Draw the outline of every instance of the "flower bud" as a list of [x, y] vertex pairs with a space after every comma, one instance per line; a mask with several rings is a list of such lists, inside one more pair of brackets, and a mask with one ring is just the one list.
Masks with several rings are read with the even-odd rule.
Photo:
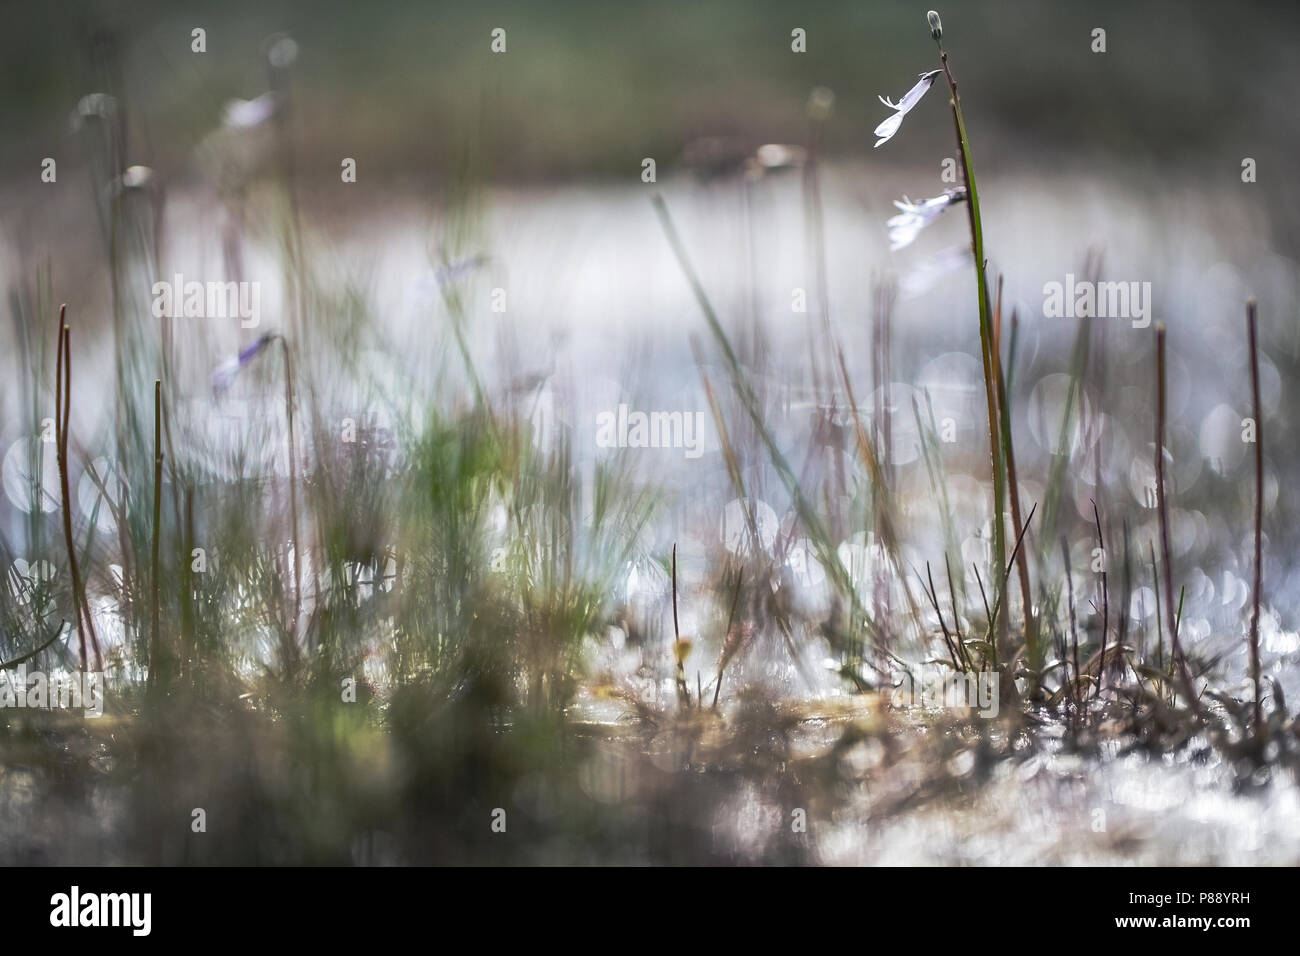
[[927, 19], [930, 29], [932, 38], [937, 41], [941, 40], [942, 36], [942, 26], [939, 14], [932, 10], [927, 13]]

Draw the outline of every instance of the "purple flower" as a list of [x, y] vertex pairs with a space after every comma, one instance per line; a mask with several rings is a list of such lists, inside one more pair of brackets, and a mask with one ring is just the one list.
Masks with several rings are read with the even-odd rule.
[[263, 335], [258, 339], [240, 351], [237, 356], [229, 359], [221, 364], [212, 374], [212, 388], [215, 396], [220, 396], [232, 385], [239, 372], [251, 362], [276, 336], [268, 333]]
[[468, 256], [444, 265], [435, 271], [435, 280], [440, 288], [460, 281], [488, 263], [489, 257], [481, 253]]

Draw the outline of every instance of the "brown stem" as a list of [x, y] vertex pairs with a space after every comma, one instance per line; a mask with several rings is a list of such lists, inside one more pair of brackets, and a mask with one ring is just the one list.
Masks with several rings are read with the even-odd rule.
[[1252, 402], [1255, 432], [1254, 452], [1255, 464], [1254, 555], [1254, 571], [1252, 613], [1250, 628], [1250, 651], [1251, 673], [1254, 690], [1253, 720], [1257, 738], [1263, 739], [1264, 727], [1261, 721], [1261, 673], [1259, 639], [1259, 627], [1262, 578], [1263, 453], [1262, 446], [1260, 386], [1257, 339], [1257, 302], [1252, 298], [1247, 305], [1247, 318], [1251, 368]]
[[1098, 509], [1095, 500], [1092, 501], [1099, 545], [1102, 552], [1102, 572], [1103, 622], [1101, 637], [1100, 665], [1098, 675], [1097, 694], [1099, 698], [1105, 669], [1109, 620], [1108, 583], [1106, 566], [1107, 558], [1103, 533]]
[[672, 550], [671, 564], [672, 606], [673, 612], [674, 634], [675, 640], [680, 640], [680, 635], [678, 618], [676, 558], [676, 544], [674, 544]]
[[966, 670], [972, 669], [973, 665], [970, 660], [969, 653], [965, 647], [960, 627], [960, 615], [948, 555], [946, 551], [944, 555], [945, 563], [945, 570], [950, 594], [950, 598], [954, 616], [954, 629], [957, 647], [961, 655]]
[[283, 350], [285, 366], [286, 410], [288, 437], [288, 458], [290, 501], [291, 545], [293, 552], [293, 612], [289, 630], [291, 652], [286, 654], [286, 667], [291, 664], [292, 658], [296, 656], [298, 626], [301, 610], [301, 572], [303, 557], [299, 544], [299, 530], [296, 481], [296, 445], [294, 435], [294, 396], [292, 362], [288, 342], [283, 335], [277, 335]]
[[952, 638], [940, 608], [929, 561], [926, 565], [929, 591], [926, 591], [926, 580], [921, 580], [923, 592], [930, 600], [937, 616], [955, 672], [964, 670], [959, 664]]
[[676, 663], [676, 681], [680, 704], [689, 708], [689, 693], [686, 681], [678, 620], [677, 593], [677, 578], [676, 543], [672, 548], [671, 571], [671, 584], [674, 630], [674, 659]]
[[[56, 361], [56, 413], [55, 417], [56, 433], [56, 453], [60, 484], [62, 522], [70, 570], [75, 561], [75, 551], [72, 537], [71, 518], [63, 441], [64, 357], [66, 334], [66, 304], [60, 307]], [[70, 576], [74, 578], [73, 589], [74, 616], [78, 633], [80, 666], [83, 673], [86, 669], [87, 659], [85, 632], [81, 625], [80, 605], [76, 595], [75, 576], [70, 572]]]
[[1031, 509], [1023, 527], [1020, 532], [1015, 543], [1010, 561], [1003, 571], [999, 590], [996, 594], [993, 609], [994, 624], [999, 616], [999, 612], [1003, 604], [1010, 575], [1023, 543], [1024, 539], [1036, 510], [1036, 503]]
[[722, 677], [727, 660], [726, 649], [732, 638], [732, 629], [734, 625], [736, 611], [743, 581], [743, 569], [737, 572], [736, 586], [730, 608], [727, 626], [724, 636], [724, 651], [720, 660], [712, 706], [716, 710], [718, 702]]
[[1189, 668], [1179, 640], [1178, 625], [1174, 610], [1171, 555], [1164, 471], [1164, 440], [1166, 413], [1165, 345], [1166, 331], [1164, 324], [1160, 322], [1156, 329], [1157, 355], [1157, 413], [1155, 451], [1155, 462], [1160, 534], [1162, 549], [1165, 616], [1170, 625], [1171, 648], [1178, 670], [1184, 693], [1193, 709], [1199, 714], [1201, 709], [1199, 700], [1196, 695]]
[[1079, 682], [1082, 675], [1079, 662], [1077, 626], [1076, 622], [1075, 603], [1072, 580], [1071, 561], [1067, 538], [1063, 534], [1060, 541], [1066, 577], [1068, 601], [1067, 610], [1072, 641], [1074, 672], [1074, 686], [1070, 694], [1075, 710], [1075, 717], [1078, 718], [1080, 691]]
[[70, 408], [70, 330], [66, 323], [66, 304], [60, 307], [56, 384], [56, 446], [62, 508], [62, 521], [69, 562], [69, 571], [73, 593], [74, 611], [78, 632], [80, 665], [83, 673], [87, 670], [87, 633], [94, 653], [97, 671], [102, 671], [102, 656], [84, 588], [76, 555], [72, 524], [68, 456]]

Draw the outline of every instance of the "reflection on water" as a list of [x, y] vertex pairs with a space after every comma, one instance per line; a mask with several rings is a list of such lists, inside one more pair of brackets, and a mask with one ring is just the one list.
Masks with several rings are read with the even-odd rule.
[[[583, 671], [627, 695], [603, 698], [584, 687], [572, 717], [588, 728], [618, 728], [673, 700], [678, 688], [661, 652], [675, 625], [695, 642], [688, 683], [707, 694], [726, 633], [727, 596], [714, 589], [709, 555], [768, 556], [778, 567], [761, 598], [819, 621], [834, 607], [830, 573], [770, 455], [732, 422], [734, 448], [711, 434], [699, 453], [597, 440], [597, 421], [622, 407], [714, 417], [708, 394], [728, 387], [693, 298], [655, 220], [646, 187], [567, 187], [490, 193], [477, 251], [451, 264], [436, 258], [426, 213], [409, 209], [339, 222], [308, 207], [304, 212], [329, 273], [315, 309], [320, 329], [348, 344], [339, 355], [306, 351], [299, 360], [330, 386], [297, 395], [297, 420], [325, 424], [294, 434], [308, 488], [336, 430], [355, 428], [383, 466], [365, 482], [380, 486], [412, 452], [423, 403], [465, 407], [471, 384], [447, 357], [455, 320], [488, 395], [526, 420], [538, 450], [576, 455], [585, 512], [592, 512], [594, 465], [615, 462], [666, 499], [617, 577], [619, 618], [582, 644]], [[1081, 270], [1090, 246], [1105, 254], [1102, 274], [1149, 282], [1172, 348], [1165, 467], [1183, 644], [1228, 693], [1248, 696], [1244, 627], [1249, 608], [1253, 448], [1241, 440], [1248, 397], [1240, 312], [1248, 292], [1266, 303], [1261, 367], [1265, 428], [1284, 435], [1296, 342], [1279, 317], [1295, 311], [1296, 269], [1251, 228], [1215, 229], [1220, 197], [1178, 206], [1143, 189], [1085, 181], [1070, 192], [988, 176], [983, 203], [994, 270], [1006, 270], [1010, 394], [1022, 506], [1044, 505], [1057, 463], [1064, 466], [1056, 540], [1029, 543], [1040, 556], [1036, 610], [1067, 630], [1058, 594], [1069, 570], [1079, 632], [1100, 631], [1092, 503], [1105, 515], [1114, 617], [1125, 616], [1129, 645], [1152, 655], [1163, 638], [1156, 628], [1154, 434], [1151, 332], [1117, 320], [1093, 336], [1105, 384], [1077, 387], [1069, 372], [1076, 323], [1044, 316], [1042, 287]], [[903, 620], [921, 568], [957, 561], [939, 607], [960, 633], [978, 633], [979, 567], [992, 558], [983, 380], [961, 216], [943, 218], [907, 249], [890, 254], [884, 221], [905, 177], [848, 166], [827, 171], [824, 302], [795, 178], [661, 184], [685, 243], [750, 376], [775, 443], [833, 535], [832, 546], [863, 606]], [[1005, 739], [995, 761], [978, 744], [926, 725], [887, 745], [869, 734], [836, 756], [847, 798], [810, 828], [805, 850], [825, 862], [1294, 862], [1300, 852], [1300, 797], [1287, 776], [1245, 791], [1218, 751], [1195, 743], [1167, 759], [1117, 751], [1113, 740], [1088, 756], [1051, 738], [1066, 731], [1050, 723], [1032, 753]], [[261, 333], [289, 328], [275, 239], [250, 228], [244, 267], [263, 287], [264, 329], [194, 320], [175, 337], [177, 387], [168, 463], [210, 489], [251, 478], [265, 482], [268, 515], [283, 515], [291, 471], [282, 373], [271, 359], [249, 370], [219, 399], [209, 389], [211, 371]], [[752, 634], [723, 683], [726, 705], [755, 692], [802, 709], [788, 759], [824, 759], [845, 726], [815, 713], [859, 702], [820, 633]], [[72, 428], [86, 447], [71, 469], [82, 518], [99, 532], [112, 573], [89, 577], [91, 614], [119, 678], [142, 674], [123, 623], [129, 609], [114, 543], [118, 517], [138, 517], [143, 498], [125, 499], [114, 455], [112, 402], [78, 402]], [[1292, 699], [1300, 699], [1294, 528], [1293, 443], [1272, 439], [1266, 447], [1264, 669]], [[750, 777], [720, 793], [710, 832], [721, 853], [767, 859], [792, 810], [785, 792]], [[681, 769], [680, 738], [661, 735], [634, 749], [604, 739], [576, 777], [582, 793], [606, 806], [642, 799], [656, 771]], [[56, 510], [60, 490], [52, 446], [7, 418], [3, 472], [9, 540], [31, 546], [24, 514]], [[340, 592], [361, 607], [383, 601], [412, 553], [384, 553], [330, 575], [307, 546], [300, 567], [304, 621]], [[299, 549], [286, 546], [287, 568], [246, 567], [224, 610], [238, 630], [234, 667], [252, 680], [276, 660], [276, 630], [257, 616], [253, 578], [292, 569]], [[169, 205], [170, 273], [223, 275], [222, 250], [206, 236], [203, 197], [178, 193]], [[904, 561], [895, 568], [872, 509], [878, 489], [853, 452], [856, 422], [882, 443]], [[385, 700], [399, 685], [388, 651], [398, 627], [385, 619], [383, 635], [363, 648], [364, 678]], [[516, 513], [495, 501], [481, 529], [490, 550], [519, 530], [548, 526], [540, 504]], [[823, 311], [843, 350], [857, 410], [830, 387], [820, 344]], [[17, 600], [27, 602], [55, 572], [47, 561], [17, 553], [7, 582]], [[112, 365], [78, 356], [78, 394], [113, 394]], [[879, 293], [897, 280], [886, 364], [879, 366]], [[914, 664], [931, 657], [935, 647], [903, 622], [895, 652]], [[678, 604], [663, 566], [649, 555], [679, 545]], [[548, 814], [545, 786], [531, 777], [520, 797]], [[465, 303], [463, 321], [448, 316], [448, 287]], [[863, 667], [857, 690], [894, 677]], [[3, 384], [6, 405], [21, 400], [15, 375]], [[105, 333], [87, 321], [83, 343]], [[23, 789], [10, 780], [11, 808]]]

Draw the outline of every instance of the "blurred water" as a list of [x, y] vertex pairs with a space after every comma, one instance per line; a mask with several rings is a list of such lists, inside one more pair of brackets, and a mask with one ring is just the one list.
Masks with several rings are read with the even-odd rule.
[[[767, 400], [770, 427], [785, 455], [814, 485], [832, 465], [813, 437], [823, 411], [843, 427], [851, 418], [811, 376], [825, 305], [866, 422], [891, 434], [888, 459], [907, 559], [918, 565], [943, 559], [943, 512], [926, 475], [912, 403], [953, 424], [953, 441], [942, 444], [948, 506], [966, 563], [987, 560], [989, 519], [981, 369], [964, 211], [946, 213], [906, 249], [890, 253], [885, 225], [894, 198], [924, 192], [910, 173], [843, 164], [825, 171], [826, 304], [819, 300], [818, 268], [797, 172], [750, 183], [673, 178], [656, 187], [586, 185], [488, 191], [475, 238], [449, 264], [439, 251], [446, 229], [436, 210], [400, 201], [372, 215], [304, 204], [311, 254], [324, 287], [314, 320], [351, 346], [341, 357], [320, 350], [302, 358], [329, 387], [302, 401], [331, 423], [350, 418], [397, 433], [409, 400], [465, 401], [467, 391], [446, 351], [450, 322], [442, 293], [451, 286], [464, 298], [468, 348], [494, 397], [532, 419], [534, 440], [546, 450], [567, 436], [587, 475], [595, 461], [615, 459], [669, 495], [659, 523], [645, 533], [646, 550], [679, 543], [685, 628], [700, 633], [717, 612], [704, 561], [711, 549], [750, 547], [700, 376], [726, 394], [726, 372], [649, 201], [662, 192], [709, 296]], [[1266, 479], [1264, 665], [1293, 700], [1300, 696], [1294, 485], [1283, 478], [1295, 463], [1289, 423], [1297, 349], [1297, 268], [1272, 242], [1268, 210], [1240, 202], [1233, 188], [1072, 175], [1067, 183], [988, 172], [983, 178], [983, 207], [992, 273], [1005, 272], [1004, 301], [1018, 319], [1011, 386], [1017, 456], [1025, 506], [1043, 501], [1056, 454], [1067, 454], [1063, 518], [1082, 629], [1097, 628], [1091, 501], [1103, 509], [1113, 542], [1126, 517], [1135, 549], [1134, 588], [1130, 634], [1151, 652], [1155, 585], [1142, 563], [1154, 537], [1152, 330], [1103, 318], [1104, 387], [1089, 379], [1076, 426], [1059, 442], [1075, 322], [1044, 316], [1043, 284], [1085, 274], [1088, 252], [1101, 254], [1101, 278], [1152, 283], [1155, 321], [1167, 323], [1171, 348], [1168, 457], [1176, 586], [1186, 584], [1182, 638], [1227, 691], [1245, 696], [1253, 457], [1238, 435], [1249, 403], [1243, 315], [1247, 295], [1260, 299]], [[1265, 793], [1235, 797], [1217, 756], [1195, 766], [1130, 757], [1092, 762], [1051, 754], [1004, 765], [953, 809], [922, 810], [877, 820], [870, 801], [824, 835], [821, 853], [831, 862], [913, 860], [918, 846], [929, 863], [999, 860], [1295, 861], [1299, 836], [1295, 786], [1279, 780]], [[212, 395], [210, 372], [262, 332], [288, 330], [281, 255], [275, 238], [252, 227], [242, 243], [246, 277], [262, 284], [264, 325], [243, 331], [235, 320], [176, 319], [179, 456], [211, 481], [286, 471], [283, 392], [273, 374], [249, 375], [221, 400]], [[83, 517], [112, 530], [84, 461], [111, 480], [114, 424], [112, 348], [103, 297], [57, 274], [54, 289], [77, 316], [72, 430], [81, 448], [71, 476]], [[789, 538], [793, 507], [762, 449], [741, 448], [741, 467], [758, 514], [759, 547], [789, 565], [793, 600], [811, 617], [828, 607], [830, 584], [807, 538]], [[182, 191], [168, 197], [163, 275], [227, 279], [212, 198]], [[697, 458], [680, 448], [601, 448], [597, 420], [620, 407], [702, 415], [708, 424]], [[792, 658], [778, 645], [759, 650], [734, 676], [813, 702], [844, 697], [844, 682], [821, 665], [826, 649], [813, 638]], [[25, 542], [34, 434], [18, 415], [7, 414], [3, 431], [6, 534]], [[836, 527], [839, 554], [866, 603], [878, 597], [879, 543], [861, 518]], [[665, 618], [668, 580], [638, 564], [617, 598]], [[877, 289], [896, 287], [887, 380], [872, 367]], [[644, 653], [630, 650], [603, 662], [629, 679], [646, 665]], [[6, 410], [24, 407], [23, 376], [11, 373], [0, 388]], [[12, 246], [0, 259], [8, 283], [20, 281], [29, 261]], [[102, 633], [112, 635], [118, 609], [109, 593], [95, 595]], [[1097, 807], [1107, 810], [1107, 836], [1077, 840]], [[48, 454], [39, 477], [48, 510], [59, 492]], [[1035, 574], [1063, 575], [1055, 542], [1041, 542], [1050, 562]], [[856, 460], [847, 463], [849, 487], [869, 482]], [[505, 290], [505, 311], [493, 311], [494, 290]], [[365, 304], [347, 313], [345, 288]], [[718, 648], [702, 646], [698, 659], [715, 660]], [[299, 434], [307, 461], [319, 453]], [[671, 699], [671, 679], [655, 690]]]

